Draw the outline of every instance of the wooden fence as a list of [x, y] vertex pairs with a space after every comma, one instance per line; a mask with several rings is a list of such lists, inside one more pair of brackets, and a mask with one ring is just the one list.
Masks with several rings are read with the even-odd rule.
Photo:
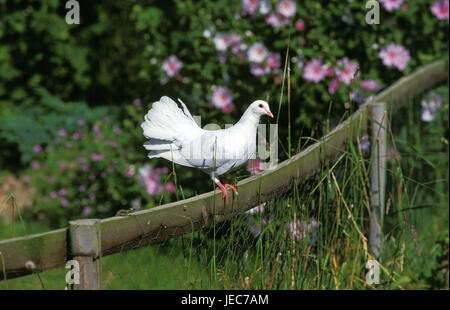
[[319, 141], [289, 159], [278, 164], [276, 168], [245, 179], [238, 183], [239, 195], [224, 203], [219, 192], [210, 192], [187, 199], [122, 216], [118, 216], [99, 220], [82, 220], [70, 222], [70, 227], [28, 236], [0, 241], [0, 280], [13, 278], [64, 266], [69, 259], [77, 259], [80, 263], [80, 284], [75, 286], [76, 289], [101, 289], [101, 257], [115, 253], [156, 243], [212, 225], [214, 216], [216, 222], [221, 222], [249, 209], [263, 201], [267, 201], [288, 191], [295, 183], [300, 184], [318, 172], [323, 165], [332, 161], [344, 152], [350, 137], [354, 139], [363, 130], [372, 129], [373, 155], [376, 160], [371, 173], [371, 202], [372, 214], [369, 241], [373, 255], [377, 258], [381, 232], [381, 217], [384, 201], [384, 156], [377, 156], [385, 153], [385, 119], [387, 109], [394, 110], [412, 98], [448, 80], [448, 60], [439, 60], [428, 65], [406, 77], [402, 78], [390, 87], [360, 106], [358, 110]]

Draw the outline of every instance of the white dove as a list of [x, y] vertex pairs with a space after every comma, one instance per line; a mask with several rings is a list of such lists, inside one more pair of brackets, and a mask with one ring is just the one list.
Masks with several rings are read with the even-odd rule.
[[145, 149], [150, 150], [148, 158], [163, 158], [181, 165], [200, 169], [209, 175], [223, 193], [223, 197], [227, 202], [229, 194], [227, 188], [231, 189], [238, 195], [236, 188], [230, 184], [222, 184], [217, 177], [233, 169], [239, 168], [247, 162], [256, 152], [256, 135], [260, 117], [266, 115], [273, 117], [267, 102], [260, 100], [254, 101], [247, 109], [238, 122], [233, 126], [225, 129], [215, 130], [204, 130], [198, 126], [184, 103], [179, 98], [183, 111], [170, 97], [164, 96], [158, 101], [153, 103], [152, 107], [145, 116], [144, 121], [141, 125], [145, 137], [150, 140], [144, 143]]

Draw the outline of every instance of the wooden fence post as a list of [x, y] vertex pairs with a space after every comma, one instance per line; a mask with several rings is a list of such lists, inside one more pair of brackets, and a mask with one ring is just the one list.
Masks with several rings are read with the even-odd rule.
[[371, 172], [371, 183], [370, 187], [371, 203], [370, 231], [369, 240], [371, 251], [376, 259], [380, 258], [379, 256], [381, 248], [381, 239], [383, 223], [385, 202], [386, 163], [386, 145], [387, 107], [386, 103], [372, 103], [369, 108], [369, 112], [371, 124], [371, 145], [372, 143], [371, 154], [372, 163]]
[[87, 219], [83, 220], [71, 221], [69, 223], [69, 241], [70, 257], [78, 262], [80, 274], [79, 275], [79, 284], [74, 284], [73, 288], [76, 290], [97, 290], [101, 289], [101, 222], [97, 219]]

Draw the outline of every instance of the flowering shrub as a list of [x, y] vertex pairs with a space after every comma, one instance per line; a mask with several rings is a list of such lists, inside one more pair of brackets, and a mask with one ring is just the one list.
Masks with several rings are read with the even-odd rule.
[[[144, 164], [146, 156], [137, 132], [132, 134], [128, 132], [129, 128], [140, 123], [137, 119], [133, 119], [133, 115], [128, 115], [123, 128], [118, 123], [107, 118], [98, 121], [92, 126], [88, 126], [81, 118], [77, 123], [77, 128], [70, 130], [63, 128], [59, 130], [52, 146], [46, 145], [36, 145], [32, 148], [35, 154], [28, 170], [23, 177], [23, 181], [28, 184], [33, 194], [33, 204], [30, 209], [33, 216], [40, 220], [46, 220], [52, 226], [62, 226], [69, 220], [86, 217], [102, 217], [111, 216], [121, 209], [139, 209], [147, 206], [157, 205], [163, 202], [168, 202], [175, 192], [175, 187], [170, 178], [168, 166], [160, 168], [155, 167], [148, 163]], [[136, 115], [144, 111], [139, 100], [135, 100], [128, 108], [130, 113]]]

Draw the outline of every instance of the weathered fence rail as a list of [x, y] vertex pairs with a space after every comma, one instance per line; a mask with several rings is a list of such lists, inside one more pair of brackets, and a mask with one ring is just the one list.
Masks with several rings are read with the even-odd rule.
[[[239, 195], [225, 203], [218, 192], [210, 192], [187, 199], [122, 216], [118, 216], [101, 220], [98, 238], [101, 242], [99, 257], [155, 243], [209, 226], [215, 221], [220, 222], [251, 208], [263, 201], [267, 201], [288, 191], [295, 183], [300, 184], [310, 178], [325, 164], [333, 160], [343, 153], [350, 137], [356, 137], [360, 130], [367, 130], [372, 106], [378, 103], [386, 103], [389, 109], [396, 109], [413, 97], [440, 84], [448, 79], [448, 60], [439, 60], [428, 65], [408, 76], [401, 79], [390, 87], [360, 106], [358, 110], [319, 141], [287, 160], [278, 164], [275, 170], [269, 170], [243, 180], [238, 183]], [[0, 279], [11, 278], [64, 266], [67, 260], [81, 253], [73, 253], [74, 225], [69, 228], [65, 228], [45, 233], [0, 241]], [[90, 259], [91, 269], [98, 270], [98, 265]], [[378, 238], [379, 230], [374, 230], [374, 241]], [[83, 224], [76, 220], [71, 225]], [[95, 287], [99, 283], [95, 283], [90, 287]], [[383, 203], [383, 196], [378, 202]]]

